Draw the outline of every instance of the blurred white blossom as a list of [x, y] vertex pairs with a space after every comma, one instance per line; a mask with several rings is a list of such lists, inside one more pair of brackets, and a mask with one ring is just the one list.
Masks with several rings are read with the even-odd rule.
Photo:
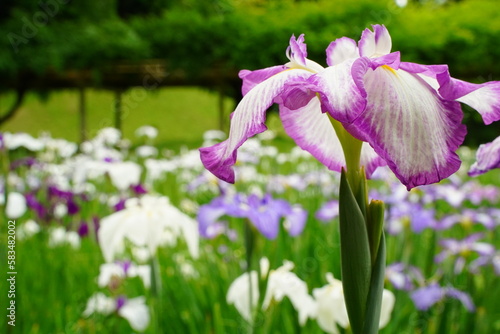
[[17, 133], [13, 134], [13, 133], [6, 132], [2, 134], [4, 138], [3, 137], [4, 144], [8, 150], [12, 150], [16, 149], [20, 147], [23, 147], [31, 151], [38, 151], [43, 150], [44, 146], [43, 142], [39, 139], [37, 139], [26, 133]]
[[[340, 280], [335, 279], [331, 273], [328, 273], [326, 277], [328, 284], [320, 288], [313, 289], [313, 295], [317, 305], [317, 314], [316, 319], [320, 327], [326, 332], [332, 334], [339, 333], [337, 326], [338, 325], [346, 329], [349, 325], [349, 321], [346, 308], [342, 284]], [[395, 296], [391, 291], [384, 289], [382, 297], [381, 316], [380, 314], [379, 328], [385, 327], [389, 321], [390, 317], [395, 301]]]
[[98, 284], [101, 288], [109, 285], [113, 283], [113, 279], [124, 279], [128, 277], [139, 277], [143, 282], [145, 287], [149, 288], [151, 284], [151, 267], [148, 265], [137, 265], [131, 262], [127, 261], [118, 261], [120, 262], [102, 264], [100, 267], [100, 272], [98, 278]]
[[153, 139], [157, 137], [158, 136], [158, 132], [157, 128], [148, 125], [144, 125], [136, 129], [135, 134], [138, 137], [146, 137], [150, 139]]
[[109, 315], [115, 312], [120, 316], [127, 320], [132, 328], [136, 331], [144, 331], [147, 327], [149, 325], [150, 319], [149, 309], [145, 303], [145, 299], [143, 296], [129, 299], [123, 297], [119, 297], [116, 299], [109, 297], [100, 292], [93, 295], [88, 301], [85, 309], [83, 313], [83, 317], [88, 317], [95, 313], [99, 313], [105, 315]]
[[158, 154], [158, 150], [156, 147], [148, 145], [142, 145], [136, 148], [136, 155], [142, 158], [153, 157], [157, 156]]
[[111, 262], [116, 256], [125, 250], [125, 240], [129, 241], [136, 246], [143, 246], [147, 247], [152, 256], [156, 253], [157, 248], [165, 244], [166, 239], [166, 235], [171, 235], [178, 239], [181, 235], [185, 239], [192, 257], [198, 257], [199, 252], [198, 245], [198, 229], [196, 221], [184, 214], [175, 207], [170, 204], [168, 198], [149, 195], [146, 195], [140, 198], [132, 198], [127, 200], [125, 204], [125, 209], [114, 213], [102, 219], [100, 228], [98, 233], [100, 246], [106, 261]]
[[19, 226], [16, 231], [16, 239], [21, 240], [27, 239], [36, 234], [40, 232], [40, 227], [34, 220], [30, 219], [24, 223]]
[[79, 234], [73, 231], [68, 231], [63, 227], [57, 227], [51, 229], [49, 233], [49, 246], [54, 247], [63, 245], [68, 244], [75, 249], [80, 248], [80, 239]]
[[[291, 271], [294, 266], [293, 262], [285, 261], [283, 266], [269, 272], [269, 274], [266, 292], [262, 306], [262, 310], [266, 310], [270, 305], [272, 301], [280, 302], [284, 297], [288, 297], [292, 304], [299, 314], [299, 322], [302, 327], [309, 318], [314, 318], [316, 314], [316, 305], [314, 300], [308, 293], [306, 283], [293, 273]], [[234, 305], [243, 318], [250, 322], [252, 319], [252, 311], [250, 308], [250, 287], [252, 292], [252, 307], [256, 308], [260, 296], [258, 286], [258, 275], [256, 271], [252, 271], [249, 273], [247, 272], [235, 279], [229, 288], [226, 299], [228, 303]], [[268, 274], [269, 263], [267, 259], [263, 258], [260, 262], [262, 279]]]
[[[27, 205], [25, 197], [21, 194], [17, 192], [8, 192], [7, 203], [5, 210], [7, 217], [12, 219], [16, 219], [20, 217], [25, 213], [27, 209]], [[4, 199], [4, 195], [0, 194], [0, 199], [2, 206]]]

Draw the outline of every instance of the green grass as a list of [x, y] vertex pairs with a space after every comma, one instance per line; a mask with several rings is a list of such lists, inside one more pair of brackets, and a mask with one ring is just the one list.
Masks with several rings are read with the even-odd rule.
[[[175, 146], [186, 145], [191, 148], [201, 144], [201, 136], [204, 131], [219, 128], [219, 98], [218, 94], [203, 89], [191, 87], [171, 87], [150, 91], [140, 88], [130, 89], [122, 97], [123, 112], [122, 129], [125, 138], [134, 139], [134, 130], [143, 125], [153, 125], [159, 129], [158, 145], [170, 144]], [[73, 141], [80, 141], [79, 109], [79, 94], [77, 90], [62, 90], [51, 93], [46, 99], [34, 93], [28, 94], [23, 104], [14, 117], [4, 124], [0, 125], [0, 131], [21, 132], [26, 132], [36, 136], [44, 132], [48, 132], [55, 138], [63, 138]], [[88, 89], [85, 93], [87, 109], [87, 130], [89, 139], [94, 137], [97, 131], [103, 127], [114, 126], [114, 93], [110, 91]], [[5, 112], [14, 98], [11, 93], [0, 95], [0, 112]], [[224, 98], [224, 111], [226, 123], [234, 105], [232, 99]]]

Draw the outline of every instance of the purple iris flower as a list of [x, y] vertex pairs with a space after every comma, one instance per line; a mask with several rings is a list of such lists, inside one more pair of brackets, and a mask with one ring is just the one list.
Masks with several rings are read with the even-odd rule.
[[18, 159], [12, 162], [9, 169], [14, 170], [22, 166], [32, 167], [33, 165], [37, 164], [37, 160], [33, 157], [27, 157], [19, 159]]
[[419, 288], [412, 292], [410, 296], [414, 303], [417, 309], [423, 311], [427, 310], [437, 303], [443, 300], [447, 297], [452, 298], [459, 300], [468, 311], [473, 312], [475, 308], [474, 304], [469, 294], [454, 288], [450, 287], [440, 287], [437, 283], [433, 283], [427, 286]]
[[46, 214], [47, 214], [45, 207], [39, 202], [33, 193], [26, 193], [25, 196], [27, 204], [28, 207], [37, 213], [37, 216], [42, 220], [46, 218]]
[[422, 187], [423, 192], [424, 190], [423, 201], [426, 203], [434, 203], [438, 200], [443, 200], [447, 203], [456, 208], [460, 208], [462, 204], [467, 198], [467, 193], [460, 184], [434, 184]]
[[328, 222], [334, 220], [339, 214], [339, 205], [338, 200], [332, 200], [327, 202], [316, 212], [315, 217], [319, 220], [323, 222]]
[[123, 260], [125, 261], [115, 261], [115, 263], [116, 263], [122, 267], [124, 273], [126, 276], [132, 264], [131, 261], [127, 260]]
[[145, 194], [148, 192], [146, 188], [141, 184], [139, 182], [139, 184], [130, 186], [132, 190], [136, 195], [140, 195]]
[[424, 278], [422, 273], [419, 268], [413, 266], [409, 266], [403, 263], [398, 262], [387, 266], [386, 269], [385, 276], [387, 279], [393, 286], [396, 290], [410, 291], [414, 289], [414, 281], [419, 282], [423, 282]]
[[477, 241], [483, 237], [483, 233], [474, 233], [461, 240], [451, 239], [444, 239], [439, 242], [443, 249], [443, 251], [437, 255], [434, 259], [436, 263], [441, 263], [446, 259], [453, 256], [456, 256], [454, 267], [455, 274], [461, 273], [465, 267], [468, 257], [473, 253], [483, 256], [490, 256], [494, 254], [495, 248], [490, 244], [483, 242], [479, 242]]
[[500, 201], [500, 191], [497, 186], [491, 185], [482, 185], [477, 182], [469, 182], [464, 185], [464, 190], [467, 194], [467, 199], [472, 203], [476, 205], [480, 205], [484, 201], [495, 204]]
[[74, 193], [73, 193], [70, 191], [68, 191], [62, 190], [55, 186], [52, 185], [48, 187], [48, 195], [51, 197], [56, 197], [61, 199], [68, 200], [66, 201], [73, 199]]
[[494, 271], [497, 276], [500, 276], [500, 251], [496, 250], [493, 254], [488, 254], [479, 256], [479, 257], [470, 264], [470, 271], [473, 273], [478, 273], [478, 269], [485, 266], [490, 265], [493, 267]]
[[[88, 222], [82, 221], [79, 226], [77, 232], [81, 238], [89, 235], [90, 230], [89, 229], [89, 224], [87, 223]], [[97, 217], [95, 217], [92, 219], [92, 223], [94, 226], [94, 231], [97, 232], [98, 229], [99, 225], [99, 221]], [[97, 234], [96, 232], [96, 236], [97, 236]]]
[[124, 296], [119, 296], [116, 300], [116, 310], [119, 311], [125, 304], [127, 300], [128, 299]]
[[210, 239], [224, 233], [228, 228], [227, 220], [226, 222], [219, 219], [225, 215], [229, 208], [233, 203], [231, 202], [226, 202], [224, 197], [219, 197], [214, 199], [211, 203], [204, 205], [200, 206], [197, 217], [199, 230], [201, 236]]
[[439, 221], [437, 225], [437, 229], [446, 229], [450, 228], [454, 225], [459, 223], [465, 226], [475, 224], [480, 224], [490, 230], [494, 229], [498, 222], [494, 219], [495, 215], [490, 211], [492, 210], [470, 209], [464, 208], [460, 213], [448, 215], [443, 218]]
[[69, 215], [73, 215], [77, 214], [80, 210], [80, 208], [76, 202], [75, 202], [73, 198], [72, 198], [67, 201], [67, 205], [68, 213]]
[[476, 176], [485, 173], [491, 169], [500, 168], [500, 135], [492, 142], [480, 145], [477, 151], [476, 156], [476, 161], [471, 167], [469, 171], [469, 176]]
[[395, 263], [386, 267], [385, 275], [388, 281], [392, 284], [395, 289], [400, 290], [409, 291], [413, 289], [413, 284], [410, 278], [402, 271], [406, 266], [402, 263]]
[[386, 213], [387, 233], [394, 235], [400, 233], [408, 224], [414, 232], [419, 233], [428, 228], [434, 229], [437, 225], [437, 222], [435, 218], [435, 210], [431, 208], [425, 208], [419, 203], [405, 202], [390, 205]]
[[80, 237], [84, 237], [88, 235], [89, 233], [89, 227], [87, 223], [83, 221], [82, 221], [79, 226], [77, 230], [77, 232]]
[[243, 218], [247, 218], [255, 227], [262, 234], [269, 239], [275, 239], [279, 233], [281, 219], [284, 218], [283, 224], [285, 228], [291, 236], [297, 236], [303, 231], [307, 218], [307, 212], [299, 206], [293, 206], [283, 199], [274, 199], [269, 193], [261, 197], [254, 194], [247, 196], [241, 194], [237, 194], [233, 196], [222, 196], [214, 199], [211, 203], [201, 206], [198, 213], [198, 218], [200, 235], [207, 238], [212, 238], [223, 233], [228, 229], [226, 221], [219, 220], [224, 216]]
[[120, 199], [117, 203], [113, 205], [114, 210], [116, 211], [120, 211], [124, 209], [125, 209], [125, 202], [128, 200], [125, 198], [120, 198]]
[[401, 61], [399, 52], [391, 52], [392, 43], [388, 30], [382, 25], [373, 25], [373, 31], [367, 29], [363, 32], [359, 43], [345, 37], [335, 40], [326, 50], [328, 68], [324, 67], [308, 59], [303, 35], [291, 38], [287, 53], [290, 63], [254, 71], [241, 71], [243, 98], [232, 115], [230, 131], [228, 139], [213, 146], [200, 149], [201, 159], [206, 168], [223, 180], [234, 184], [235, 176], [232, 166], [236, 163], [238, 148], [249, 138], [266, 130], [265, 122], [267, 109], [274, 103], [279, 103], [281, 119], [286, 132], [294, 139], [297, 145], [309, 152], [328, 168], [337, 171], [346, 166], [344, 154], [335, 130], [342, 128], [355, 138], [363, 142], [360, 161], [368, 176], [378, 167], [386, 164], [408, 189], [421, 185], [435, 183], [457, 171], [461, 163], [456, 151], [463, 141], [467, 130], [461, 122], [463, 117], [460, 102], [475, 108], [482, 116], [486, 125], [500, 119], [500, 82], [489, 82], [482, 84], [473, 84], [452, 78], [446, 65], [423, 65]]

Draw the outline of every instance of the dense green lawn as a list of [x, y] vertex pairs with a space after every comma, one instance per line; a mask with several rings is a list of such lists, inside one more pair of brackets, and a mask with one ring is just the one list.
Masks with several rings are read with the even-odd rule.
[[[167, 143], [175, 145], [185, 144], [193, 148], [201, 143], [201, 134], [207, 130], [219, 128], [219, 94], [210, 91], [192, 87], [185, 88], [171, 87], [151, 91], [147, 91], [141, 88], [132, 89], [123, 94], [123, 115], [122, 128], [125, 138], [134, 139], [134, 130], [143, 125], [153, 125], [159, 129], [159, 136], [156, 142], [161, 145]], [[47, 131], [55, 138], [63, 138], [73, 141], [79, 141], [79, 96], [77, 90], [64, 90], [52, 92], [47, 98], [42, 98], [34, 93], [28, 94], [21, 108], [12, 119], [0, 126], [0, 131], [27, 132], [35, 136]], [[88, 89], [86, 93], [87, 115], [87, 129], [89, 138], [94, 137], [98, 129], [114, 125], [114, 92]], [[2, 94], [0, 98], [0, 110], [5, 111], [10, 104], [13, 98], [12, 94]], [[224, 103], [224, 110], [226, 122], [234, 104], [231, 99], [225, 98]]]

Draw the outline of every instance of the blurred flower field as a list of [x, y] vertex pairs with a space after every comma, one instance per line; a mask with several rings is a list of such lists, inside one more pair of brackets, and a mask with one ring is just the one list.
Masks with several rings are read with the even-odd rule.
[[[154, 145], [157, 131], [154, 127], [145, 126], [137, 129], [135, 138], [123, 138], [118, 131], [110, 128], [103, 129], [92, 139], [80, 145], [46, 135], [38, 138], [22, 133], [1, 133], [2, 203], [5, 209], [2, 226], [15, 220], [15, 247], [8, 243], [8, 228], [0, 230], [1, 256], [5, 264], [10, 250], [15, 250], [15, 327], [7, 326], [9, 316], [2, 315], [0, 327], [16, 333], [349, 333], [341, 285], [338, 222], [338, 174], [329, 171], [306, 152], [296, 147], [288, 151], [278, 148], [270, 131], [249, 140], [240, 148], [236, 170], [239, 182], [232, 185], [219, 180], [203, 168], [197, 150], [160, 150]], [[463, 164], [458, 173], [438, 184], [418, 187], [409, 192], [388, 169], [379, 168], [370, 181], [371, 197], [386, 202], [387, 264], [380, 333], [500, 333], [500, 234], [500, 173], [496, 170], [476, 178], [466, 176], [475, 153], [464, 146], [459, 151]], [[224, 132], [210, 131], [204, 134], [204, 147], [225, 139]], [[0, 298], [3, 311], [9, 303], [7, 289], [3, 289]], [[5, 268], [0, 274], [4, 283], [10, 276]]]

